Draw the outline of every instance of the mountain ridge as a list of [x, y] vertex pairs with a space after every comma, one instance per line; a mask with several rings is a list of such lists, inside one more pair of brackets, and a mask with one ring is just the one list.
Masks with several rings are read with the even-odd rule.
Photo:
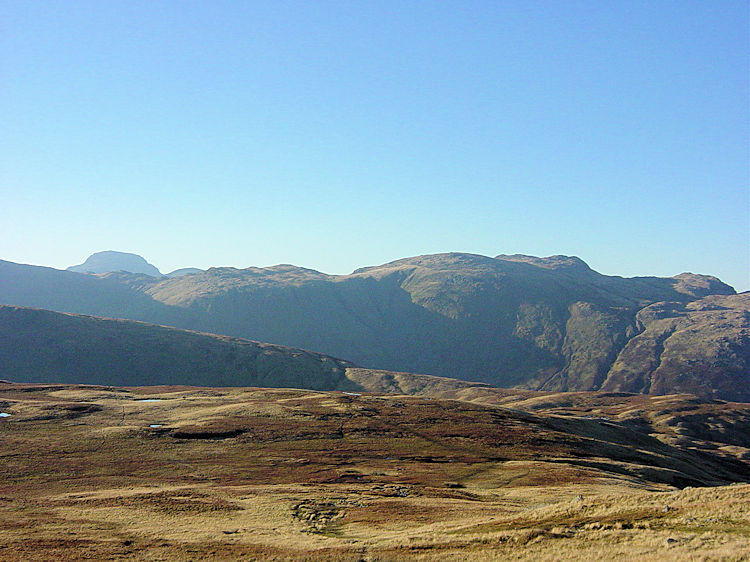
[[231, 337], [185, 330], [137, 321], [57, 312], [32, 308], [0, 305], [0, 374], [2, 378], [25, 382], [119, 385], [193, 385], [290, 387], [333, 390], [362, 390], [359, 386], [348, 381], [344, 374], [351, 363], [315, 352]]
[[[625, 278], [598, 274], [577, 257], [481, 256], [476, 254], [448, 253], [405, 258], [338, 276], [287, 264], [263, 268], [213, 268], [181, 277], [157, 278], [120, 272], [86, 275], [58, 272], [0, 261], [0, 302], [79, 313], [126, 318], [318, 351], [371, 369], [428, 374], [505, 386], [556, 391], [598, 390], [604, 385], [631, 390], [637, 386], [649, 392], [669, 393], [668, 383], [643, 384], [655, 371], [658, 379], [711, 397], [713, 384], [723, 387], [716, 396], [745, 396], [748, 374], [747, 298], [741, 296], [718, 306], [737, 310], [730, 313], [682, 309], [672, 321], [682, 327], [664, 338], [664, 349], [649, 343], [656, 324], [643, 336], [649, 306], [672, 311], [713, 295], [717, 299], [734, 295], [735, 290], [714, 277], [685, 273], [669, 278], [647, 277]], [[695, 329], [700, 334], [692, 339], [697, 355], [678, 342]], [[725, 367], [717, 369], [710, 367], [719, 352]], [[685, 371], [691, 384], [679, 382], [674, 373]], [[665, 365], [657, 370], [663, 352]], [[730, 382], [718, 383], [723, 374]]]

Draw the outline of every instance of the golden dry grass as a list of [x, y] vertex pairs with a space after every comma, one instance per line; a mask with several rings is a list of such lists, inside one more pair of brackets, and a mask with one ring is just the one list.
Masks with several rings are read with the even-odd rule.
[[[750, 557], [750, 485], [741, 483], [743, 460], [671, 448], [659, 439], [646, 440], [629, 450], [621, 443], [622, 426], [607, 427], [581, 416], [551, 417], [447, 400], [289, 390], [166, 388], [120, 389], [82, 386], [2, 385], [0, 405], [11, 417], [0, 420], [3, 471], [0, 476], [0, 560], [72, 560], [93, 559], [196, 560], [272, 559], [281, 560], [593, 560], [742, 560]], [[680, 480], [725, 479], [722, 486], [677, 488], [668, 479]], [[686, 456], [670, 465], [667, 457], [674, 451]], [[570, 413], [583, 406], [579, 396]], [[665, 466], [648, 467], [653, 460]]]

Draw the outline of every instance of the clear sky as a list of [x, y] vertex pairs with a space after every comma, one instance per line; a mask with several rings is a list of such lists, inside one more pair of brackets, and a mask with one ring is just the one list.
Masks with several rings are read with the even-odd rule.
[[748, 3], [744, 1], [371, 1], [53, 1], [0, 0], [0, 259], [62, 268], [83, 262], [91, 252], [109, 249], [139, 253], [164, 272], [181, 267], [260, 266], [289, 262], [334, 274], [413, 255], [447, 251], [577, 255], [603, 274], [669, 276], [685, 271], [717, 275], [740, 290], [750, 289]]

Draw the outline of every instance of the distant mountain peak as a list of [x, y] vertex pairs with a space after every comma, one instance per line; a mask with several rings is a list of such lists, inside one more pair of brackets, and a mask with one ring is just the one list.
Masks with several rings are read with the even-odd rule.
[[149, 263], [142, 257], [136, 254], [110, 250], [95, 253], [88, 257], [84, 263], [79, 265], [68, 267], [67, 270], [82, 273], [104, 273], [122, 271], [133, 273], [140, 273], [156, 277], [161, 277], [162, 275], [156, 267]]
[[204, 271], [198, 268], [190, 267], [182, 268], [173, 271], [164, 275], [167, 277], [179, 277], [196, 273], [200, 273]]

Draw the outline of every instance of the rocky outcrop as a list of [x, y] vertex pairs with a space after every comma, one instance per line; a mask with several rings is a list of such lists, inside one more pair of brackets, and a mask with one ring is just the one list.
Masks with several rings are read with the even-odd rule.
[[640, 310], [636, 319], [642, 331], [628, 342], [613, 364], [601, 389], [615, 391], [620, 390], [653, 394], [690, 393], [709, 398], [719, 398], [750, 402], [750, 293], [726, 296], [714, 295], [688, 303], [660, 302]]

